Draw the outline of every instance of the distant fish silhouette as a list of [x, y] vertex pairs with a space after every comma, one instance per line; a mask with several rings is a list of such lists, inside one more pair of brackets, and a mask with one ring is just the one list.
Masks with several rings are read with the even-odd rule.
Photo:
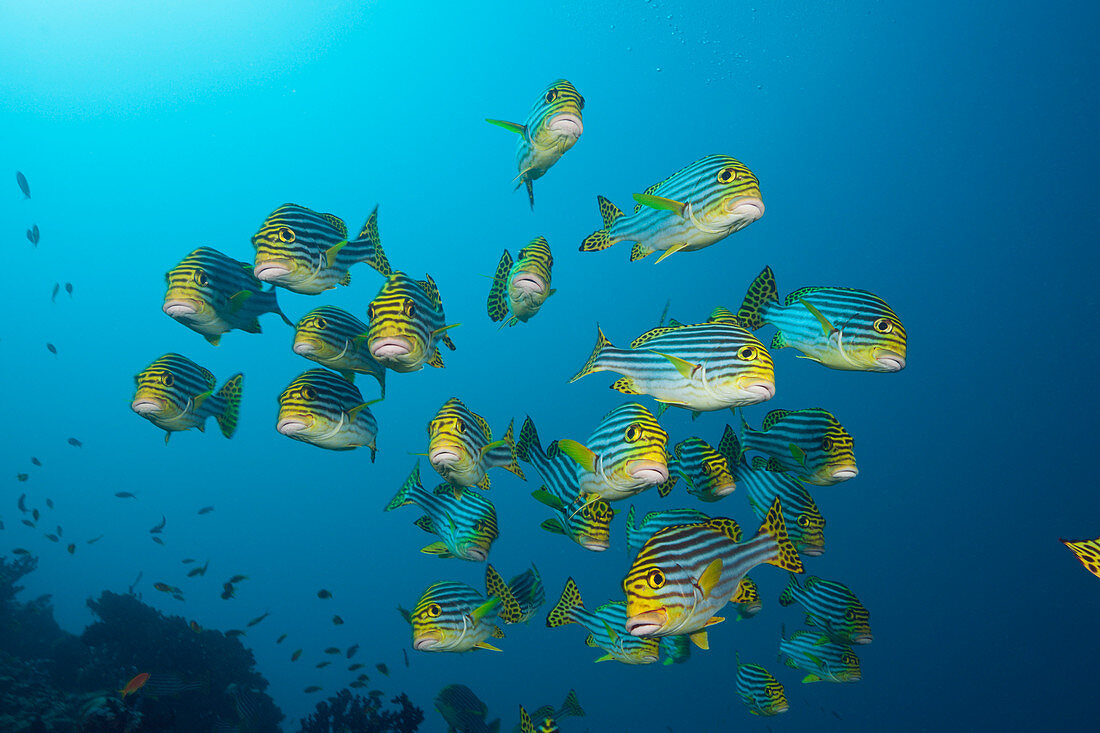
[[42, 466], [41, 462], [37, 458], [32, 456], [30, 460], [33, 465], [40, 467]]
[[214, 510], [214, 506], [206, 506], [198, 510], [198, 514], [203, 515], [201, 514], [206, 514]]
[[55, 283], [51, 293], [51, 303], [54, 303], [56, 301], [56, 297], [60, 290], [60, 283]]
[[119, 498], [130, 498], [137, 499], [136, 495], [130, 492], [126, 491], [122, 491], [117, 493], [116, 491], [115, 496]]
[[73, 291], [73, 286], [71, 282], [66, 282], [64, 286], [67, 293], [72, 297]]
[[[58, 353], [56, 347], [51, 343], [47, 343], [46, 346], [47, 350], [51, 353], [55, 355]], [[70, 439], [70, 443], [71, 445], [71, 441]]]
[[[77, 447], [82, 447], [83, 445], [81, 441], [74, 437], [70, 437], [67, 441], [70, 446]], [[56, 351], [53, 352], [56, 353]]]
[[16, 179], [19, 187], [27, 200], [31, 198], [28, 181], [22, 172], [16, 170]]
[[32, 245], [36, 247], [40, 239], [40, 232], [38, 227], [35, 223], [32, 228], [27, 230], [26, 235], [28, 241], [32, 243]]

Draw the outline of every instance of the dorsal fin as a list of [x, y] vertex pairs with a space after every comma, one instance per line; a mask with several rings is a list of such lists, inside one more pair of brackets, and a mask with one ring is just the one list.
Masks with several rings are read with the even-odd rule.
[[725, 517], [715, 517], [706, 522], [707, 527], [720, 532], [734, 542], [740, 542], [742, 534], [739, 524], [735, 520]]
[[708, 318], [708, 323], [721, 323], [740, 327], [741, 325], [736, 316], [729, 309], [722, 306], [718, 306], [713, 310]]
[[342, 238], [347, 239], [348, 233], [347, 227], [344, 221], [340, 218], [330, 213], [319, 213], [319, 216], [333, 226], [339, 233]]
[[766, 431], [770, 429], [783, 418], [792, 413], [792, 411], [787, 409], [777, 408], [769, 412], [765, 417], [762, 424], [762, 430]]
[[639, 336], [630, 343], [630, 348], [634, 349], [660, 336], [675, 330], [677, 330], [678, 326], [666, 325], [653, 328]]

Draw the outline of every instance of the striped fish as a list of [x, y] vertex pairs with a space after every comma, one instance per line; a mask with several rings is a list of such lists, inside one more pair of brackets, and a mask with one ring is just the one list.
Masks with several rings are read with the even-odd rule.
[[369, 305], [367, 311], [369, 323], [366, 339], [370, 354], [383, 366], [398, 372], [412, 372], [422, 369], [425, 364], [441, 369], [444, 365], [437, 346], [440, 341], [452, 351], [456, 348], [446, 331], [459, 324], [445, 325], [445, 317], [438, 288], [429, 274], [423, 282], [414, 280], [402, 272], [394, 272], [388, 276], [387, 281]]
[[764, 214], [758, 179], [746, 166], [729, 156], [715, 154], [704, 157], [633, 197], [637, 204], [633, 214], [627, 216], [607, 198], [597, 196], [603, 227], [585, 238], [579, 251], [600, 251], [620, 242], [634, 242], [629, 260], [638, 260], [658, 251], [663, 252], [657, 262], [676, 252], [698, 250], [716, 243], [751, 224]]
[[488, 315], [493, 322], [503, 321], [500, 327], [513, 326], [519, 321], [526, 322], [536, 314], [548, 297], [557, 292], [550, 287], [553, 258], [546, 239], [540, 236], [534, 239], [520, 251], [514, 264], [508, 250], [504, 251], [493, 278], [487, 302]]
[[219, 251], [208, 247], [200, 247], [189, 254], [165, 275], [167, 286], [162, 311], [182, 324], [202, 335], [213, 345], [217, 345], [223, 333], [236, 329], [251, 333], [261, 333], [259, 316], [265, 313], [276, 313], [289, 325], [293, 325], [278, 306], [274, 287], [263, 291], [263, 283], [254, 276], [250, 265], [230, 258]]
[[367, 347], [365, 339], [359, 338], [367, 333], [368, 325], [344, 310], [334, 306], [321, 306], [307, 313], [297, 324], [292, 348], [295, 353], [340, 373], [349, 381], [353, 381], [356, 373], [369, 375], [378, 381], [381, 391], [381, 397], [385, 397], [385, 368], [372, 357]]
[[802, 630], [794, 633], [789, 639], [785, 638], [785, 630], [781, 635], [779, 647], [780, 657], [788, 667], [809, 672], [803, 679], [803, 684], [819, 681], [844, 682], [858, 682], [861, 678], [860, 661], [849, 646], [831, 641], [825, 634]]
[[421, 651], [444, 652], [464, 652], [475, 648], [501, 651], [484, 641], [490, 637], [503, 638], [503, 632], [494, 622], [498, 619], [506, 624], [517, 622], [521, 615], [520, 605], [507, 585], [492, 565], [486, 565], [486, 592], [484, 596], [468, 585], [448, 581], [436, 583], [428, 587], [406, 619], [412, 626], [413, 648]]
[[475, 486], [486, 491], [491, 487], [487, 472], [490, 468], [501, 467], [522, 479], [526, 479], [515, 458], [512, 424], [511, 420], [502, 440], [493, 441], [488, 422], [481, 416], [471, 411], [457, 398], [448, 399], [428, 424], [429, 444], [427, 456], [432, 466], [453, 488], [457, 497], [463, 487]]
[[662, 665], [682, 664], [690, 660], [691, 654], [692, 644], [690, 636], [683, 635], [673, 636], [659, 637], [659, 657]]
[[736, 489], [736, 480], [731, 470], [726, 456], [722, 451], [714, 449], [705, 441], [697, 437], [689, 437], [676, 445], [674, 449], [675, 458], [670, 463], [671, 479], [661, 488], [664, 492], [663, 496], [670, 493], [678, 479], [683, 479], [690, 494], [705, 502], [714, 502], [731, 493]]
[[[556, 708], [550, 704], [543, 705], [532, 711], [528, 717], [533, 722], [539, 722], [539, 728], [532, 728], [540, 733], [547, 733], [558, 730], [556, 720], [567, 717], [582, 717], [586, 715], [577, 698], [575, 691], [571, 689], [560, 707]], [[513, 732], [521, 730], [521, 726], [514, 726]], [[521, 707], [521, 720], [523, 712], [527, 712]]]
[[211, 372], [179, 354], [169, 353], [160, 357], [135, 376], [136, 391], [131, 406], [132, 410], [166, 432], [165, 439], [166, 444], [173, 432], [196, 428], [203, 432], [207, 417], [214, 416], [223, 435], [231, 439], [236, 429], [244, 374], [234, 374], [215, 392], [215, 377]]
[[746, 575], [740, 582], [737, 590], [730, 602], [734, 609], [736, 616], [735, 620], [741, 620], [751, 618], [760, 612], [763, 606], [756, 583]]
[[621, 602], [606, 603], [591, 611], [585, 608], [576, 582], [570, 576], [557, 603], [547, 615], [547, 627], [555, 628], [572, 623], [580, 624], [590, 633], [586, 641], [587, 646], [603, 649], [606, 653], [594, 661], [617, 661], [627, 664], [650, 664], [657, 661], [659, 656], [659, 643], [657, 638], [642, 638], [623, 633], [627, 620], [626, 605]]
[[774, 273], [766, 266], [751, 285], [738, 312], [738, 317], [749, 329], [756, 330], [769, 323], [779, 329], [772, 342], [772, 348], [794, 347], [806, 357], [833, 369], [882, 372], [896, 372], [904, 369], [906, 362], [906, 331], [899, 318], [883, 299], [867, 291], [836, 287], [804, 287], [793, 292], [780, 304]]
[[1091, 573], [1100, 578], [1100, 538], [1092, 540], [1072, 541], [1064, 539], [1060, 539], [1074, 554], [1082, 565]]
[[583, 131], [582, 113], [584, 100], [571, 83], [560, 78], [548, 86], [533, 106], [523, 124], [491, 119], [485, 121], [520, 135], [516, 151], [516, 163], [519, 170], [517, 188], [522, 184], [526, 186], [531, 208], [534, 206], [533, 181], [541, 177], [577, 142]]
[[356, 239], [349, 240], [346, 224], [336, 215], [316, 212], [300, 205], [287, 203], [277, 208], [267, 217], [251, 240], [256, 251], [254, 273], [258, 279], [275, 284], [297, 293], [315, 294], [334, 288], [337, 284], [348, 285], [351, 280], [349, 269], [354, 263], [365, 262], [387, 277], [391, 271], [379, 237], [376, 207], [370, 215]]
[[608, 501], [628, 498], [648, 488], [662, 483], [668, 479], [666, 447], [668, 436], [645, 406], [635, 403], [627, 403], [611, 410], [602, 420], [590, 437], [587, 446], [568, 439], [558, 440], [559, 450], [577, 463], [578, 486], [582, 493], [588, 495], [595, 494]]
[[753, 405], [770, 399], [776, 394], [772, 359], [762, 343], [749, 332], [727, 319], [726, 312], [720, 311], [711, 316], [716, 319], [703, 324], [666, 326], [653, 329], [635, 339], [627, 350], [616, 348], [599, 329], [595, 346], [588, 360], [571, 382], [598, 371], [612, 371], [623, 375], [611, 388], [628, 395], [648, 394], [661, 403], [697, 411], [709, 411]]
[[756, 566], [767, 563], [802, 573], [802, 563], [787, 535], [781, 508], [777, 500], [753, 539], [739, 543], [740, 531], [732, 520], [719, 517], [702, 524], [674, 526], [659, 531], [644, 544], [623, 581], [623, 588], [627, 598], [627, 631], [636, 636], [658, 636], [690, 634], [693, 642], [704, 649], [709, 648], [705, 628], [724, 620], [714, 615], [732, 599], [745, 575]]
[[771, 410], [765, 417], [760, 431], [750, 429], [742, 416], [741, 460], [748, 451], [759, 451], [767, 456], [766, 470], [776, 472], [788, 472], [795, 478], [809, 484], [827, 486], [854, 478], [858, 473], [854, 452], [854, 439], [832, 414], [823, 408], [809, 408], [795, 411], [782, 409]]
[[499, 536], [495, 507], [487, 498], [475, 492], [464, 492], [456, 498], [450, 485], [442, 484], [432, 492], [427, 491], [421, 483], [418, 464], [386, 507], [385, 511], [414, 504], [427, 513], [416, 522], [417, 526], [438, 536], [441, 540], [423, 548], [421, 552], [444, 558], [456, 558], [482, 563], [487, 559], [492, 542]]
[[818, 627], [831, 641], [846, 645], [871, 643], [873, 639], [869, 622], [869, 612], [854, 594], [842, 583], [825, 580], [815, 576], [807, 576], [803, 584], [799, 584], [797, 577], [792, 575], [789, 583], [779, 597], [780, 606], [788, 606], [797, 603], [806, 610], [806, 625]]
[[[626, 540], [628, 556], [635, 556], [644, 544], [657, 532], [668, 527], [687, 524], [696, 524], [708, 522], [711, 518], [702, 512], [691, 509], [679, 509], [649, 512], [644, 517], [639, 524], [635, 524], [635, 508], [632, 504], [629, 510], [626, 521]], [[740, 538], [740, 528], [736, 527], [736, 535]]]
[[508, 586], [520, 607], [520, 614], [517, 622], [528, 622], [534, 614], [545, 602], [545, 590], [539, 572], [533, 564], [531, 568], [508, 580]]
[[375, 459], [378, 424], [368, 406], [379, 400], [364, 402], [358, 389], [345, 379], [325, 369], [316, 368], [308, 370], [291, 382], [278, 398], [279, 408], [276, 430], [290, 438], [332, 450], [349, 450], [363, 446], [370, 447], [372, 463]]
[[452, 684], [440, 690], [434, 700], [434, 704], [437, 710], [451, 728], [451, 733], [459, 731], [466, 733], [499, 733], [500, 720], [496, 719], [491, 723], [486, 723], [488, 708], [469, 687], [459, 684]]
[[789, 706], [783, 685], [761, 665], [742, 663], [738, 653], [735, 657], [737, 667], [736, 678], [736, 690], [739, 697], [751, 714], [761, 716], [773, 716], [789, 711]]
[[586, 501], [581, 495], [574, 462], [559, 452], [556, 441], [545, 452], [540, 443], [533, 421], [528, 417], [524, 421], [515, 449], [516, 459], [533, 464], [545, 484], [531, 494], [534, 498], [554, 510], [557, 516], [544, 521], [540, 526], [551, 533], [564, 535], [579, 545], [591, 551], [604, 551], [610, 546], [610, 524], [615, 512], [605, 500]]

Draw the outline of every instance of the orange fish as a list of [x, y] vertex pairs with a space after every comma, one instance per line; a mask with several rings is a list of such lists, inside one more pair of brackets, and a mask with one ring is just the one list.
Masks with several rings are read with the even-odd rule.
[[126, 684], [124, 688], [118, 691], [122, 696], [123, 700], [128, 694], [132, 694], [145, 685], [150, 675], [149, 673], [140, 673], [135, 676]]

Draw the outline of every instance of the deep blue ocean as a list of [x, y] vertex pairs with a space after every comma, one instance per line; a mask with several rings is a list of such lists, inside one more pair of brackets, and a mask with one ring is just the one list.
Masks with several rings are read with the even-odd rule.
[[[1092, 730], [1100, 585], [1058, 540], [1100, 536], [1100, 496], [1095, 489], [1097, 253], [1100, 88], [1096, 35], [1100, 13], [1094, 3], [777, 3], [648, 1], [483, 4], [425, 2], [45, 2], [0, 4], [0, 218], [5, 276], [0, 351], [3, 418], [0, 551], [26, 547], [40, 559], [19, 599], [49, 594], [61, 628], [77, 634], [93, 620], [84, 600], [130, 587], [157, 610], [224, 631], [271, 611], [242, 638], [291, 732], [317, 703], [355, 679], [343, 664], [316, 669], [326, 647], [359, 644], [374, 688], [407, 695], [426, 712], [421, 731], [447, 730], [431, 700], [448, 683], [468, 684], [509, 731], [519, 714], [575, 691], [588, 716], [561, 720], [561, 731], [763, 731]], [[426, 424], [445, 400], [458, 396], [499, 434], [531, 415], [543, 439], [586, 438], [606, 411], [630, 399], [610, 389], [611, 374], [568, 381], [590, 355], [598, 325], [618, 346], [656, 325], [667, 301], [671, 318], [700, 323], [719, 304], [734, 309], [765, 264], [775, 271], [781, 295], [810, 284], [864, 288], [884, 297], [909, 331], [908, 366], [896, 375], [834, 371], [774, 348], [777, 396], [744, 412], [754, 424], [771, 408], [827, 407], [855, 437], [859, 477], [811, 491], [827, 521], [825, 555], [806, 559], [806, 572], [846, 583], [870, 611], [875, 643], [859, 649], [863, 678], [858, 684], [800, 684], [803, 673], [775, 661], [781, 627], [798, 628], [801, 614], [776, 602], [788, 574], [768, 565], [752, 571], [765, 604], [757, 618], [719, 625], [686, 665], [596, 663], [579, 627], [547, 629], [542, 619], [572, 575], [591, 604], [622, 598], [624, 502], [612, 526], [612, 549], [598, 555], [538, 528], [552, 513], [529, 496], [540, 480], [491, 471], [501, 533], [489, 560], [507, 578], [537, 563], [549, 602], [529, 625], [507, 626], [500, 653], [432, 654], [414, 651], [398, 606], [409, 608], [428, 584], [449, 579], [483, 588], [484, 565], [427, 556], [414, 509], [382, 511], [427, 445]], [[388, 374], [386, 400], [371, 407], [379, 422], [377, 462], [364, 449], [334, 453], [276, 433], [277, 395], [311, 363], [291, 352], [292, 330], [273, 315], [261, 316], [263, 334], [227, 333], [216, 347], [161, 312], [167, 270], [202, 244], [251, 263], [251, 237], [271, 210], [288, 201], [338, 215], [356, 232], [376, 204], [385, 251], [396, 268], [437, 281], [457, 351], [443, 351], [446, 368]], [[583, 254], [577, 245], [600, 224], [597, 193], [618, 203], [711, 152], [737, 157], [759, 177], [766, 213], [758, 222], [705, 250], [629, 263], [629, 244]], [[187, 355], [219, 378], [245, 372], [239, 431], [228, 441], [210, 424], [171, 438], [130, 411], [135, 374], [166, 351]], [[522, 120], [544, 86], [568, 78], [586, 99], [583, 137], [535, 186], [535, 209], [513, 188], [515, 136], [483, 119]], [[554, 250], [553, 296], [531, 322], [500, 330], [484, 311], [489, 282], [503, 248], [515, 251], [540, 234]], [[734, 655], [765, 665], [786, 687], [791, 711], [771, 719], [751, 717], [733, 693]], [[291, 321], [326, 303], [362, 317], [384, 279], [358, 264], [351, 285], [312, 296], [279, 290], [279, 302]], [[668, 500], [646, 491], [633, 502], [641, 510], [688, 506], [757, 526], [742, 491], [704, 506], [679, 487]], [[695, 434], [713, 443], [736, 415], [670, 410], [659, 420], [673, 443]], [[34, 530], [21, 524], [20, 494], [46, 514]], [[188, 578], [184, 557], [211, 561], [206, 577]], [[220, 599], [223, 580], [245, 573], [234, 599]], [[152, 589], [154, 581], [182, 587], [184, 603]], [[373, 379], [359, 378], [365, 400], [378, 397]], [[25, 173], [33, 196], [26, 201], [13, 178]], [[164, 516], [163, 546], [149, 541]], [[37, 247], [23, 232], [38, 224]], [[42, 535], [63, 526], [58, 544]], [[421, 457], [426, 484], [437, 479]]]

